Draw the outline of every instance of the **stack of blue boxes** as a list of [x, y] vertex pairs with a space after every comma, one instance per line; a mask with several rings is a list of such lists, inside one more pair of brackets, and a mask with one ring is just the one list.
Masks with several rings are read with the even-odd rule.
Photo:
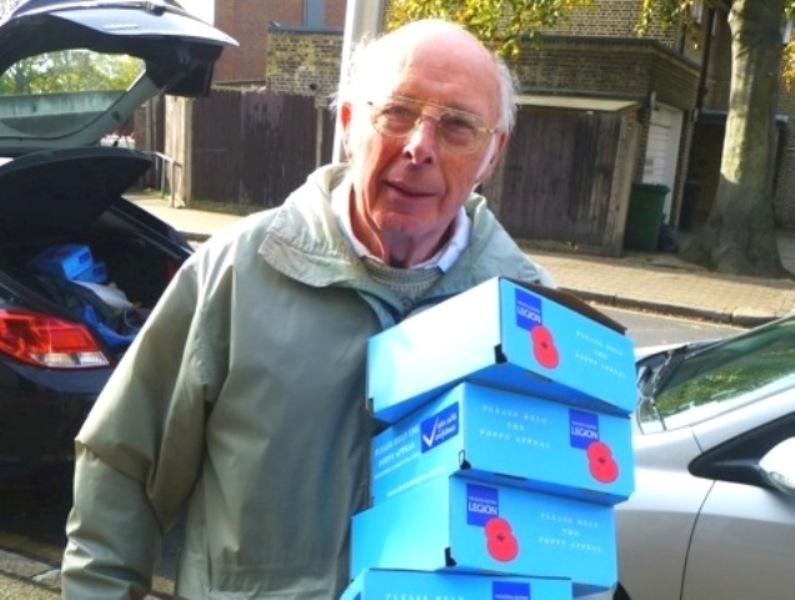
[[354, 580], [342, 597], [351, 599], [427, 597], [557, 600], [607, 589], [618, 580], [613, 505], [629, 497], [634, 485], [629, 415], [636, 403], [633, 345], [617, 324], [588, 306], [554, 290], [530, 288], [499, 278], [487, 281], [372, 338], [368, 347], [368, 398], [375, 417], [391, 426], [373, 439], [371, 474], [373, 507], [354, 516], [352, 524], [351, 576]]

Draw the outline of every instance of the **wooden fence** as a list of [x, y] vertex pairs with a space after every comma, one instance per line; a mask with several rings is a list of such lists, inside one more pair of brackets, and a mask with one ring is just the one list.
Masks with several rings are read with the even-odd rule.
[[[630, 188], [635, 169], [640, 126], [634, 109], [618, 111], [568, 110], [526, 106], [519, 111], [517, 126], [499, 170], [483, 190], [500, 220], [514, 237], [532, 241], [562, 243], [585, 251], [616, 255], [622, 252]], [[255, 88], [215, 88], [209, 97], [174, 104], [168, 118], [169, 124], [166, 151], [177, 163], [176, 195], [178, 202], [212, 201], [261, 208], [278, 206], [318, 165], [331, 161], [334, 125], [329, 109], [317, 106], [313, 97], [278, 94]]]
[[255, 207], [270, 207], [279, 205], [317, 166], [330, 161], [333, 141], [333, 117], [327, 108], [317, 107], [313, 97], [279, 94], [257, 89], [217, 88], [207, 97], [190, 101], [190, 109], [186, 111], [187, 129], [185, 156], [186, 199], [188, 203], [198, 200], [238, 204]]
[[495, 176], [500, 179], [497, 190], [500, 196], [497, 210], [501, 221], [513, 236], [526, 240], [559, 242], [593, 252], [615, 255], [621, 254], [630, 184], [633, 176], [638, 127], [633, 114], [536, 108], [524, 108], [519, 112], [517, 124], [501, 169]]

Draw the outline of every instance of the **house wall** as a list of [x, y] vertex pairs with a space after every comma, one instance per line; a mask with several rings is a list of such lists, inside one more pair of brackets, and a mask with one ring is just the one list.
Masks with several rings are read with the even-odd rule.
[[[277, 2], [270, 0], [215, 0], [215, 25], [235, 38], [240, 46], [236, 48], [227, 48], [217, 63], [214, 74], [214, 82], [243, 81], [264, 80], [268, 59], [268, 30], [271, 23], [277, 23], [289, 27], [303, 27], [305, 20], [305, 0], [281, 0]], [[341, 30], [344, 24], [346, 0], [325, 0], [325, 27], [332, 30]]]
[[325, 22], [328, 26], [336, 28], [344, 28], [346, 9], [347, 4], [346, 0], [326, 0], [325, 15]]
[[[636, 38], [635, 30], [639, 17], [642, 3], [637, 0], [594, 0], [590, 6], [578, 7], [557, 27], [544, 32], [553, 35], [613, 37]], [[680, 33], [677, 28], [662, 29], [655, 24], [643, 39], [652, 39], [671, 49], [676, 49], [679, 44]]]
[[338, 33], [330, 33], [284, 29], [269, 31], [270, 46], [268, 67], [265, 76], [266, 87], [274, 92], [326, 97], [337, 89], [341, 65], [342, 35]]
[[619, 98], [630, 98], [647, 102], [649, 93], [654, 91], [658, 100], [683, 110], [691, 110], [695, 102], [698, 79], [698, 66], [679, 57], [665, 47], [651, 40], [612, 38], [575, 38], [543, 36], [541, 46], [526, 44], [514, 67], [520, 89], [525, 92], [585, 95], [603, 95]]
[[[543, 35], [541, 44], [527, 43], [512, 67], [522, 93], [605, 96], [637, 100], [641, 106], [632, 179], [640, 182], [646, 151], [649, 120], [649, 103], [653, 91], [656, 100], [686, 112], [681, 138], [683, 142], [691, 140], [690, 112], [695, 105], [698, 83], [699, 65], [677, 53], [680, 43], [678, 31], [653, 29], [647, 38], [636, 38], [634, 28], [638, 18], [639, 4], [636, 0], [596, 0], [595, 5], [574, 11], [571, 19], [553, 32]], [[269, 61], [266, 74], [266, 85], [271, 91], [324, 97], [333, 92], [338, 80], [342, 35], [283, 28], [269, 30]], [[679, 172], [674, 188], [672, 214], [678, 215], [684, 176]], [[679, 162], [680, 168], [689, 148], [684, 147]]]
[[657, 101], [679, 109], [685, 112], [681, 140], [689, 145], [680, 144], [677, 176], [672, 196], [672, 215], [679, 215], [685, 176], [685, 168], [692, 132], [691, 112], [695, 105], [698, 85], [699, 66], [677, 55], [669, 47], [654, 40], [630, 38], [590, 37], [573, 38], [544, 36], [541, 46], [527, 45], [519, 56], [515, 70], [522, 92], [574, 95], [602, 95], [618, 98], [636, 99], [643, 106], [638, 115], [640, 126], [633, 181], [641, 181], [648, 142], [651, 92]]
[[[707, 34], [711, 37], [710, 61], [703, 105], [705, 109], [723, 110], [727, 108], [731, 70], [731, 40], [726, 10], [716, 10], [714, 29], [707, 31], [707, 8], [694, 35], [682, 35], [679, 28], [661, 29], [654, 26], [645, 38], [639, 39], [634, 35], [641, 3], [636, 0], [595, 0], [590, 7], [579, 7], [558, 27], [545, 33], [542, 46], [527, 45], [520, 57], [515, 70], [523, 92], [582, 95], [606, 95], [640, 100], [642, 107], [638, 115], [640, 127], [634, 180], [640, 180], [647, 146], [650, 92], [655, 92], [656, 100], [685, 111], [681, 140], [680, 167], [675, 187], [674, 215], [679, 213], [694, 132], [691, 116], [697, 94], [699, 71]], [[305, 0], [284, 0], [277, 3], [264, 0], [216, 0], [216, 25], [234, 35], [241, 43], [240, 49], [227, 49], [216, 67], [216, 81], [265, 79], [270, 90], [325, 98], [336, 89], [342, 40], [338, 32], [303, 30]], [[795, 227], [795, 137], [790, 131], [795, 123], [795, 97], [782, 91], [778, 112], [791, 117], [783, 138], [775, 198], [776, 216], [782, 226]], [[325, 0], [326, 27], [342, 29], [344, 23], [346, 0]], [[700, 164], [719, 162], [721, 156], [693, 150], [693, 155]], [[718, 149], [720, 142], [697, 140], [699, 144]], [[270, 26], [275, 21], [282, 27]]]

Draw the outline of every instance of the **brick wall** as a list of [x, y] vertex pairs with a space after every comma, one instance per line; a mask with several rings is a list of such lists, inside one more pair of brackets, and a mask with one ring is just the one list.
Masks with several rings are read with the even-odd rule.
[[343, 28], [345, 23], [346, 0], [326, 0], [325, 15], [325, 22], [328, 27]]
[[[672, 29], [666, 32], [654, 29], [647, 38], [639, 39], [633, 34], [640, 6], [638, 0], [595, 0], [595, 5], [574, 10], [569, 20], [558, 29], [561, 35], [545, 35], [542, 46], [527, 45], [514, 68], [524, 90], [579, 94], [600, 93], [623, 97], [645, 98], [651, 90], [655, 90], [659, 100], [683, 109], [693, 108], [699, 67], [691, 61], [685, 60], [672, 49], [678, 42], [678, 34]], [[274, 90], [305, 94], [312, 93], [311, 84], [325, 94], [335, 88], [338, 76], [338, 57], [342, 37], [321, 32], [309, 32], [298, 29], [269, 30], [270, 58], [265, 80]], [[327, 19], [344, 19], [344, 2], [328, 2], [326, 8]], [[324, 53], [334, 53], [333, 61]], [[313, 67], [318, 73], [311, 74]]]
[[[541, 46], [528, 44], [512, 66], [522, 91], [528, 93], [587, 94], [629, 98], [646, 101], [651, 90], [656, 92], [658, 100], [684, 110], [694, 107], [698, 77], [698, 66], [677, 56], [656, 42], [648, 40], [604, 38], [573, 38], [545, 36]], [[270, 56], [265, 83], [274, 91], [311, 95], [332, 93], [337, 86], [342, 38], [339, 34], [284, 29], [269, 31]]]
[[267, 35], [268, 25], [272, 20], [289, 24], [301, 24], [303, 17], [303, 1], [293, 0], [281, 2], [268, 2], [264, 0], [216, 0], [215, 25], [235, 38], [240, 45], [235, 48], [226, 48], [216, 66], [214, 81], [232, 81], [255, 80], [264, 78], [267, 49]]
[[694, 106], [698, 77], [698, 67], [676, 55], [652, 40], [608, 38], [573, 38], [544, 36], [542, 45], [526, 45], [513, 67], [523, 92], [585, 95], [602, 95], [646, 101], [650, 92], [655, 91], [658, 100], [688, 111]]
[[[227, 48], [216, 65], [214, 76], [214, 82], [262, 80], [265, 76], [268, 51], [268, 26], [273, 22], [289, 27], [302, 27], [305, 17], [304, 10], [305, 0], [281, 0], [277, 2], [269, 0], [215, 0], [215, 25], [236, 39], [240, 46], [236, 48]], [[346, 0], [325, 0], [325, 26], [332, 29], [341, 29], [344, 25]]]
[[327, 96], [336, 90], [339, 78], [342, 43], [342, 35], [308, 31], [272, 30], [269, 33], [269, 60], [265, 78], [268, 89], [275, 92], [289, 93], [305, 95]]
[[[637, 24], [642, 2], [638, 0], [594, 0], [591, 6], [579, 7], [572, 11], [559, 26], [546, 32], [552, 34], [582, 36], [617, 37], [636, 38], [635, 28]], [[655, 25], [644, 38], [655, 40], [672, 49], [678, 46], [680, 34], [678, 28], [670, 28], [666, 31]]]

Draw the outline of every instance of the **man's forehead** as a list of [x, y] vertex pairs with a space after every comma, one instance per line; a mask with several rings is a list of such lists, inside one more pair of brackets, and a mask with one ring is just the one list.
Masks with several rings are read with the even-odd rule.
[[[485, 102], [489, 104], [498, 103], [499, 83], [494, 61], [482, 47], [467, 44], [469, 52], [460, 52], [457, 47], [449, 45], [440, 47], [433, 45], [433, 39], [418, 40], [396, 49], [381, 61], [375, 77], [371, 80], [370, 91], [377, 97], [402, 96], [470, 112], [480, 112], [476, 109]], [[429, 81], [438, 82], [438, 85], [427, 85]], [[462, 94], [458, 88], [466, 89], [466, 93]], [[457, 93], [448, 93], [452, 89]]]

